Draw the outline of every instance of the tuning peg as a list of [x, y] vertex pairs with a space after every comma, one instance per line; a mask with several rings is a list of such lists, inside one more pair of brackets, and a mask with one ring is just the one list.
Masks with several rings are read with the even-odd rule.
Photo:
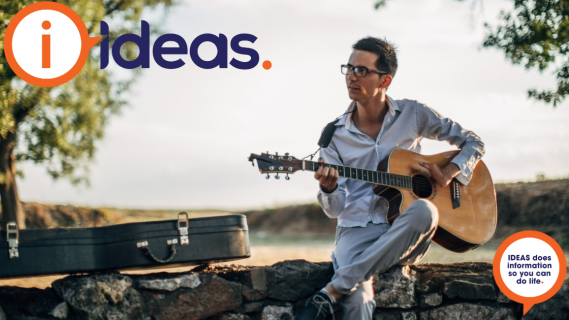
[[276, 178], [277, 180], [281, 178], [280, 177], [278, 174], [278, 172], [275, 176], [275, 180]]
[[267, 172], [266, 179], [269, 179], [270, 177], [270, 176]]
[[275, 156], [278, 156], [278, 152], [275, 152]]
[[291, 179], [290, 178], [288, 174], [288, 172], [285, 177], [285, 181], [286, 179], [287, 181]]
[[289, 153], [287, 152], [286, 151], [285, 156], [289, 156]]

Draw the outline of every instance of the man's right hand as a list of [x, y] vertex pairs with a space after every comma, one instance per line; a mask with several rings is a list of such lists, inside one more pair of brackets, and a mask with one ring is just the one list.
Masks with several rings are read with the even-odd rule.
[[[338, 186], [337, 182], [339, 177], [338, 171], [336, 169], [327, 167], [321, 166], [316, 172], [314, 176], [316, 180], [318, 180], [320, 184], [323, 191], [327, 193], [332, 193]], [[323, 158], [319, 158], [319, 163], [326, 163]]]

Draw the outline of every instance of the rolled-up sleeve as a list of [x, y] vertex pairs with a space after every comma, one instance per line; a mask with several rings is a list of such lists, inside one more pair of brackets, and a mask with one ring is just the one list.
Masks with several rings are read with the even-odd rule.
[[[346, 192], [345, 191], [345, 178], [340, 177], [338, 180], [338, 186], [333, 192], [327, 193], [320, 189], [317, 195], [317, 199], [325, 214], [330, 218], [337, 218], [343, 211], [345, 207]], [[334, 149], [333, 142], [326, 148], [321, 149], [320, 156], [328, 163], [332, 164], [343, 165], [337, 151]]]
[[472, 173], [476, 165], [485, 152], [484, 145], [479, 136], [473, 132], [464, 128], [456, 122], [444, 117], [434, 110], [418, 102], [417, 109], [417, 114], [419, 133], [422, 136], [433, 140], [446, 141], [453, 145], [457, 146], [460, 150], [459, 154], [450, 161], [455, 164], [460, 168], [461, 172], [456, 178], [460, 182], [466, 185], [472, 177]]

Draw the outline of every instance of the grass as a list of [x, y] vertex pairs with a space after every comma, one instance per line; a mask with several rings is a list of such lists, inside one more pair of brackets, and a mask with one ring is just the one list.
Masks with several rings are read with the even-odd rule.
[[[250, 233], [250, 239], [251, 247], [260, 250], [267, 252], [263, 260], [269, 264], [273, 262], [279, 261], [279, 257], [283, 255], [311, 261], [329, 261], [331, 253], [334, 247], [334, 236], [309, 237], [277, 235], [264, 236], [257, 233]], [[433, 243], [427, 255], [420, 263], [447, 263], [473, 261], [479, 261], [492, 262], [496, 251], [500, 243], [492, 241], [485, 245], [465, 253], [455, 253], [447, 250]]]

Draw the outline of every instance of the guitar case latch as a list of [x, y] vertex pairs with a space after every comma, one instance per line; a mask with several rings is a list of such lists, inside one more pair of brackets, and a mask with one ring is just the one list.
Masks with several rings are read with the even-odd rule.
[[189, 244], [188, 231], [189, 225], [188, 218], [188, 214], [185, 212], [180, 212], [178, 215], [178, 229], [180, 237], [180, 244], [183, 245], [187, 245]]
[[17, 224], [14, 222], [9, 222], [7, 225], [7, 238], [9, 250], [9, 257], [10, 259], [19, 258], [18, 246], [19, 236], [19, 230]]

